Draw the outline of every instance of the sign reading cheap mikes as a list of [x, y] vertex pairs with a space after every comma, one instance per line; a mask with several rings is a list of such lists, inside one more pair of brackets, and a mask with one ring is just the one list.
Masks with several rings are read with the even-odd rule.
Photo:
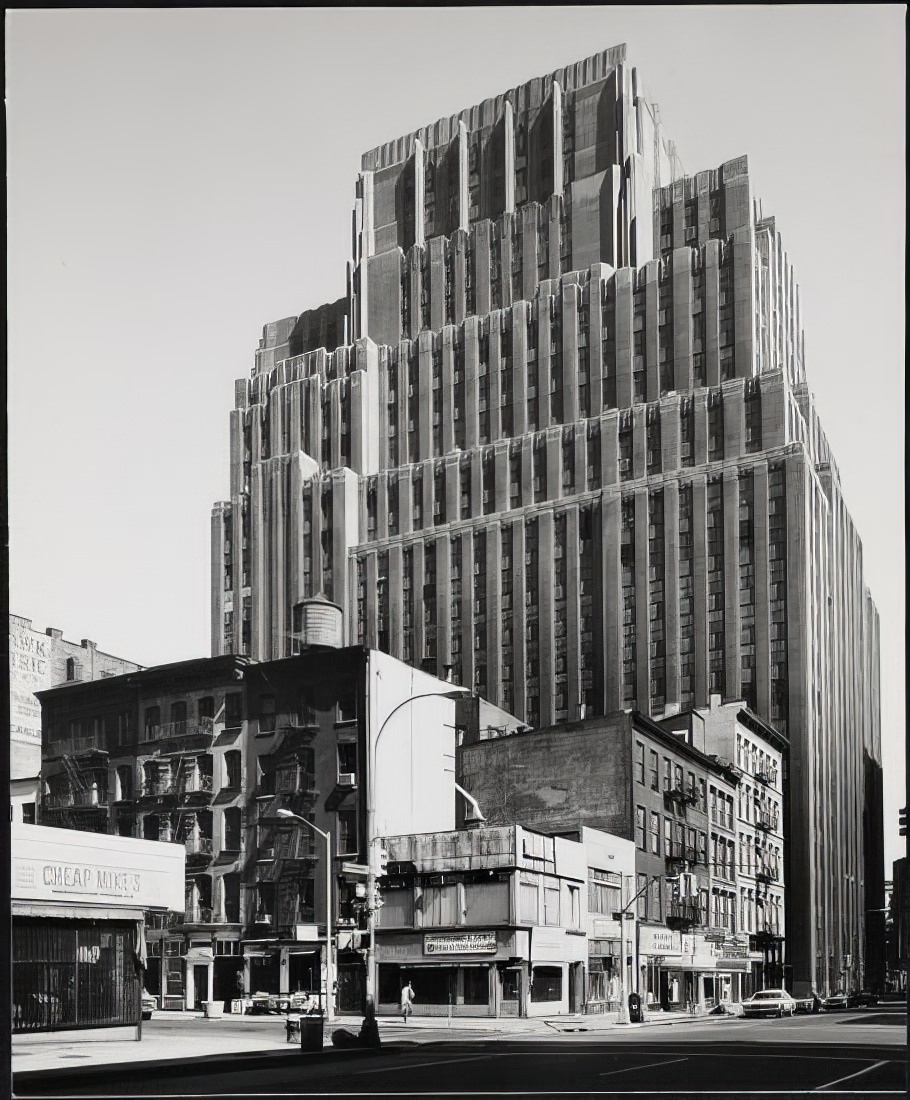
[[183, 909], [185, 885], [185, 851], [183, 845], [28, 825], [17, 825], [12, 828], [11, 862], [11, 897], [17, 903], [87, 904], [97, 906]]

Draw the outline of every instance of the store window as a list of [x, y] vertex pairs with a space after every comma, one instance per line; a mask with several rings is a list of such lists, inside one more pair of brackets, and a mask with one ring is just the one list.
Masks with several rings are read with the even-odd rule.
[[[406, 979], [410, 979], [418, 1005], [447, 1005], [456, 1003], [458, 969], [454, 967], [422, 967], [412, 972], [402, 969], [401, 974], [402, 986]], [[396, 1004], [400, 996], [400, 985], [393, 998]]]
[[487, 1005], [489, 1001], [489, 969], [485, 966], [467, 967], [462, 968], [464, 1004], [469, 1005]]
[[138, 1020], [138, 978], [132, 962], [133, 923], [105, 921], [96, 923], [72, 920], [37, 920], [17, 919], [13, 927], [12, 1001], [13, 1031], [54, 1031], [71, 1027], [90, 1028], [135, 1024]]
[[550, 1002], [562, 1000], [562, 971], [561, 967], [535, 966], [532, 975], [531, 1002]]

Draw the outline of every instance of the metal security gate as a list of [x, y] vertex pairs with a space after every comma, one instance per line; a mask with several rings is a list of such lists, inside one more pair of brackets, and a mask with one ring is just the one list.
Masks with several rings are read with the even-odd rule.
[[84, 921], [20, 918], [13, 921], [13, 1032], [30, 1032], [137, 1025], [140, 1017], [140, 980], [134, 951], [135, 924], [131, 922]]

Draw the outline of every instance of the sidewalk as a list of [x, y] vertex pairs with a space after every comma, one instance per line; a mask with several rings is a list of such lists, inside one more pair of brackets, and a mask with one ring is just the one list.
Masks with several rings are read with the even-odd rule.
[[[98, 1067], [129, 1063], [134, 1070], [184, 1062], [200, 1063], [213, 1058], [223, 1064], [259, 1058], [295, 1059], [300, 1057], [299, 1040], [287, 1042], [284, 1016], [268, 1017], [275, 1027], [266, 1032], [260, 1027], [264, 1017], [227, 1016], [222, 1020], [206, 1020], [199, 1014], [180, 1015], [181, 1031], [156, 1032], [154, 1024], [144, 1024], [142, 1040], [136, 1042], [134, 1029], [124, 1029], [116, 1038], [89, 1031], [12, 1036], [12, 1072], [21, 1079], [38, 1072], [43, 1077]], [[474, 1040], [505, 1041], [532, 1038], [541, 1041], [575, 1033], [618, 1032], [671, 1025], [682, 1025], [709, 1020], [707, 1015], [655, 1014], [644, 1024], [621, 1024], [613, 1014], [525, 1018], [412, 1017], [407, 1024], [397, 1017], [379, 1017], [380, 1036], [387, 1045], [457, 1042]], [[355, 1058], [369, 1051], [335, 1049], [331, 1044], [330, 1033], [341, 1026], [358, 1033], [363, 1017], [338, 1017], [326, 1028], [324, 1051], [311, 1057]], [[734, 1017], [709, 1017], [719, 1024]], [[177, 1014], [156, 1013], [158, 1020]], [[257, 1021], [256, 1027], [244, 1027], [248, 1021]]]

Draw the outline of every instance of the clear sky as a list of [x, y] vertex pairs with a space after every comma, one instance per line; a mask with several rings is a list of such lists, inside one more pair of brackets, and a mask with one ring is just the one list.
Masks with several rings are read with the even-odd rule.
[[209, 654], [209, 510], [228, 490], [228, 419], [235, 379], [248, 375], [263, 324], [337, 298], [344, 292], [355, 181], [362, 151], [609, 46], [625, 43], [688, 173], [746, 154], [764, 213], [774, 215], [801, 285], [809, 380], [840, 470], [848, 505], [863, 539], [867, 577], [881, 613], [887, 861], [899, 856], [895, 817], [904, 800], [904, 367], [905, 10], [903, 5], [353, 9], [15, 10], [7, 14], [10, 609], [144, 665]]

